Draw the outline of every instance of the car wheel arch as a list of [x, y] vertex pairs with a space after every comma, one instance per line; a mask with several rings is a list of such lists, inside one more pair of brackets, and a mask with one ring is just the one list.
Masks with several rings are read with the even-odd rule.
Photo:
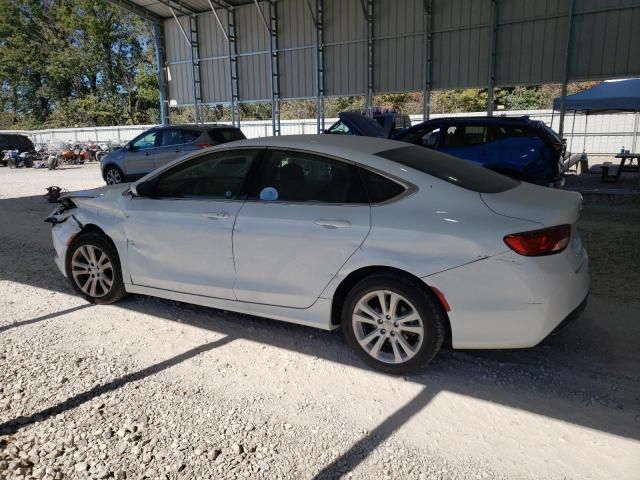
[[332, 297], [331, 316], [331, 325], [335, 327], [340, 325], [342, 321], [342, 311], [343, 305], [349, 291], [360, 281], [374, 274], [387, 273], [392, 273], [402, 275], [418, 281], [424, 288], [425, 294], [430, 295], [441, 308], [441, 312], [445, 321], [446, 334], [444, 343], [447, 347], [451, 345], [451, 328], [450, 321], [446, 306], [442, 304], [441, 299], [433, 291], [428, 284], [414, 274], [398, 268], [381, 265], [362, 267], [351, 272], [342, 280], [334, 292]]
[[103, 167], [102, 172], [103, 180], [107, 181], [106, 180], [106, 175], [105, 175], [108, 169], [113, 168], [118, 170], [122, 176], [124, 182], [125, 179], [125, 175], [123, 170], [121, 167], [114, 163], [108, 163]]

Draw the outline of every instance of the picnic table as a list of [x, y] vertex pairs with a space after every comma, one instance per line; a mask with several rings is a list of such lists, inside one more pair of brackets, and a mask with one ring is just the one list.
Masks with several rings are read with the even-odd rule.
[[[615, 168], [612, 164], [612, 162], [604, 162], [602, 165], [601, 179], [603, 183], [608, 182], [614, 183], [618, 181], [623, 171], [632, 172], [636, 172], [640, 170], [640, 153], [619, 153], [614, 157], [621, 160], [619, 165], [615, 171], [615, 173], [609, 173], [610, 169]], [[635, 160], [637, 164], [634, 167], [633, 162]], [[630, 164], [625, 167], [627, 160]]]

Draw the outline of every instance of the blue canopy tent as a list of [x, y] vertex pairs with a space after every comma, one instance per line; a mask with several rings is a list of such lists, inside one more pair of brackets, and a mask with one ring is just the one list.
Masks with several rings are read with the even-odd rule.
[[[635, 152], [636, 146], [638, 123], [638, 112], [640, 112], [640, 79], [626, 79], [628, 80], [605, 81], [596, 86], [578, 93], [565, 97], [565, 110], [574, 112], [574, 125], [576, 112], [583, 112], [587, 115], [595, 113], [622, 112], [636, 112], [634, 123], [633, 148]], [[560, 110], [562, 101], [561, 97], [556, 97], [553, 102], [553, 110]], [[586, 130], [587, 126], [585, 120], [585, 135], [584, 140], [586, 143]]]
[[[633, 112], [640, 111], [640, 79], [627, 79], [629, 80], [611, 81], [603, 82], [596, 86], [578, 93], [565, 97], [565, 102], [566, 110], [575, 111], [583, 111], [591, 113], [601, 113], [615, 111], [620, 111]], [[561, 98], [558, 97], [553, 100], [553, 106], [554, 110], [560, 110]]]

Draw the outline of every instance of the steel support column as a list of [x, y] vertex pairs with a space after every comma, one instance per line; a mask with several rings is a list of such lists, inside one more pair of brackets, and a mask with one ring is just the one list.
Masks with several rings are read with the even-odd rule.
[[160, 115], [161, 124], [165, 125], [170, 123], [170, 111], [168, 103], [168, 84], [166, 80], [166, 62], [164, 28], [162, 23], [154, 23], [153, 26], [155, 51], [156, 55], [157, 78], [159, 91]]
[[423, 100], [423, 121], [429, 120], [430, 114], [430, 104], [432, 73], [432, 30], [433, 0], [424, 0], [424, 52], [425, 56], [424, 61], [424, 77]]
[[322, 133], [325, 128], [325, 105], [324, 60], [324, 25], [323, 21], [324, 15], [324, 0], [316, 0], [316, 12], [314, 21], [316, 29], [316, 72], [317, 94], [316, 108], [317, 110], [317, 132]]
[[492, 0], [491, 3], [489, 41], [489, 68], [487, 106], [487, 116], [493, 116], [494, 108], [494, 89], [495, 81], [496, 43], [497, 21], [498, 9], [497, 0]]
[[190, 30], [189, 35], [191, 50], [192, 75], [193, 81], [194, 113], [195, 123], [203, 123], [202, 100], [202, 90], [200, 70], [199, 44], [198, 37], [197, 16], [193, 15], [189, 17], [189, 26]]
[[569, 9], [567, 17], [567, 32], [565, 52], [565, 61], [561, 93], [560, 106], [559, 128], [558, 132], [560, 137], [562, 138], [564, 134], [564, 124], [566, 109], [566, 104], [567, 86], [570, 72], [572, 36], [573, 24], [573, 18], [575, 6], [575, 0], [568, 0], [569, 4]]
[[272, 119], [273, 135], [276, 136], [280, 135], [280, 102], [279, 79], [279, 65], [278, 56], [277, 33], [277, 4], [276, 0], [269, 0], [269, 25], [270, 43], [271, 87], [272, 109]]
[[235, 13], [235, 9], [232, 8], [228, 10], [228, 26], [229, 50], [230, 74], [231, 114], [233, 125], [239, 127], [240, 125], [240, 113], [237, 65], [237, 42], [235, 23], [236, 25]]
[[366, 59], [367, 63], [366, 78], [367, 87], [366, 100], [366, 115], [371, 118], [373, 117], [374, 73], [374, 38], [373, 9], [373, 0], [361, 0], [367, 25], [367, 38]]

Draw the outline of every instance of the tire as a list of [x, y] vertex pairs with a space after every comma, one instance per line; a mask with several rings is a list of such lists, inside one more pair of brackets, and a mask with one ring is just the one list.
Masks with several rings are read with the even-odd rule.
[[[73, 288], [84, 298], [91, 303], [100, 304], [111, 304], [123, 298], [126, 294], [124, 287], [118, 254], [111, 242], [102, 234], [93, 232], [77, 235], [69, 246], [66, 258], [66, 273]], [[86, 268], [77, 266], [85, 264]]]
[[117, 167], [111, 165], [106, 167], [104, 171], [104, 177], [105, 181], [108, 185], [112, 185], [116, 184], [123, 183], [124, 179], [124, 175], [121, 170]]
[[[445, 320], [446, 314], [435, 296], [419, 281], [408, 276], [392, 272], [385, 272], [371, 275], [362, 280], [353, 287], [345, 299], [342, 310], [342, 327], [347, 342], [367, 365], [386, 373], [395, 374], [404, 374], [412, 372], [429, 363], [441, 348], [446, 335]], [[379, 294], [384, 295], [385, 311], [383, 313]], [[396, 317], [402, 321], [396, 322]]]

